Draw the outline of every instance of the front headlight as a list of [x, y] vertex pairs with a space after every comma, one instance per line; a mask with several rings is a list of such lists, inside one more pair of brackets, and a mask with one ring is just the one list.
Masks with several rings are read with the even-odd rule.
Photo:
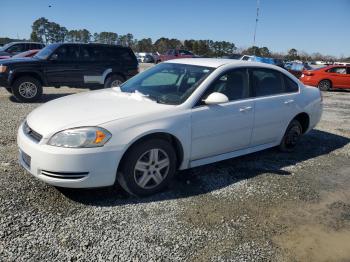
[[80, 127], [82, 128], [77, 128], [64, 130], [59, 132], [52, 136], [48, 142], [49, 145], [60, 147], [78, 148], [82, 148], [101, 147], [110, 139], [112, 135], [106, 130], [102, 128], [98, 127]]
[[7, 66], [1, 65], [0, 66], [0, 73], [2, 73], [6, 72], [7, 68]]

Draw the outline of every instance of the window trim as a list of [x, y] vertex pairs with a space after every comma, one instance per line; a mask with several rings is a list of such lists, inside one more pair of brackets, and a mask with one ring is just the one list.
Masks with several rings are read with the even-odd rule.
[[204, 93], [219, 79], [230, 71], [238, 70], [243, 69], [245, 70], [247, 75], [248, 89], [248, 97], [240, 99], [232, 100], [227, 101], [229, 102], [223, 103], [221, 104], [224, 105], [234, 102], [241, 101], [254, 98], [250, 95], [252, 95], [252, 91], [250, 83], [249, 70], [248, 72], [249, 67], [235, 67], [237, 68], [232, 68], [228, 69], [220, 74], [212, 81], [208, 85], [205, 90], [201, 93], [200, 97], [197, 100], [192, 107], [192, 108], [196, 108], [204, 106], [208, 106], [209, 105], [201, 104]]
[[[278, 96], [292, 94], [296, 94], [300, 93], [300, 88], [299, 84], [290, 77], [284, 73], [274, 69], [269, 68], [257, 67], [250, 67], [248, 68], [249, 76], [249, 83], [251, 84], [250, 89], [252, 90], [253, 94], [252, 98], [260, 98]], [[285, 92], [273, 94], [261, 96], [257, 96], [256, 97], [254, 88], [255, 89], [252, 85], [250, 80], [251, 74], [251, 70], [255, 70], [253, 69], [259, 69], [270, 70], [276, 72], [280, 74], [280, 78], [282, 78], [282, 81], [283, 89], [286, 90], [285, 82], [284, 77], [287, 77], [292, 81], [298, 86], [298, 90], [294, 92]]]

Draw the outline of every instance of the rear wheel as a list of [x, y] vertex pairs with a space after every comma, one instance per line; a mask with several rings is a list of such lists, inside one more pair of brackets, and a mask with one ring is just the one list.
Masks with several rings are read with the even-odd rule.
[[42, 86], [40, 82], [40, 81], [35, 78], [27, 76], [26, 76], [16, 79], [12, 87], [12, 91], [14, 96], [18, 101], [23, 102], [33, 102], [38, 100], [42, 95]]
[[164, 140], [158, 139], [151, 139], [137, 144], [130, 149], [125, 157], [121, 167], [120, 173], [117, 176], [119, 184], [129, 193], [133, 195], [142, 196], [150, 195], [159, 192], [165, 188], [173, 178], [176, 171], [176, 154], [171, 144]]
[[299, 121], [294, 119], [289, 125], [281, 142], [279, 146], [279, 149], [283, 152], [292, 152], [295, 148], [302, 134], [302, 127]]
[[120, 86], [125, 80], [122, 76], [118, 75], [114, 75], [110, 76], [106, 79], [104, 84], [104, 88], [108, 88]]
[[318, 87], [321, 91], [329, 91], [331, 89], [332, 85], [330, 81], [328, 80], [323, 80], [319, 82]]

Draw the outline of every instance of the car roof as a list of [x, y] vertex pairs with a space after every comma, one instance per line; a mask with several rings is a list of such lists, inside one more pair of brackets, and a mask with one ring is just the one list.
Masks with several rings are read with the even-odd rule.
[[231, 65], [244, 66], [252, 66], [268, 68], [275, 69], [280, 69], [279, 67], [274, 65], [258, 62], [254, 62], [239, 60], [226, 59], [214, 58], [184, 58], [182, 59], [178, 59], [168, 60], [164, 62], [167, 63], [171, 63], [186, 64], [193, 65], [210, 67], [217, 68], [221, 66], [231, 64]]
[[10, 44], [19, 44], [23, 43], [28, 44], [38, 44], [45, 45], [42, 43], [38, 42], [24, 41], [17, 41], [15, 42], [10, 42]]

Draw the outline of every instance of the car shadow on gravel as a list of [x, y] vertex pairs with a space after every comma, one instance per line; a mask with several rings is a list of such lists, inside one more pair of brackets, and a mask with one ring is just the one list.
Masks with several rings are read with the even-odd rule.
[[[73, 93], [57, 93], [55, 94], [43, 94], [41, 98], [37, 101], [33, 102], [30, 102], [35, 104], [38, 103], [45, 103], [55, 99], [69, 95], [75, 94]], [[11, 102], [18, 103], [23, 103], [16, 100], [17, 99], [13, 96], [10, 96], [9, 99]]]
[[240, 181], [252, 178], [265, 173], [281, 176], [289, 176], [291, 173], [283, 168], [320, 156], [328, 154], [335, 150], [343, 147], [350, 142], [349, 138], [323, 131], [317, 130], [313, 130], [302, 138], [296, 150], [292, 153], [282, 153], [274, 148], [240, 157], [235, 158], [179, 172], [176, 178], [168, 190], [162, 193], [152, 196], [144, 198], [131, 197], [120, 188], [82, 189], [70, 189], [56, 188], [69, 199], [83, 204], [97, 206], [116, 206], [152, 202], [183, 198], [204, 194], [229, 186]]

